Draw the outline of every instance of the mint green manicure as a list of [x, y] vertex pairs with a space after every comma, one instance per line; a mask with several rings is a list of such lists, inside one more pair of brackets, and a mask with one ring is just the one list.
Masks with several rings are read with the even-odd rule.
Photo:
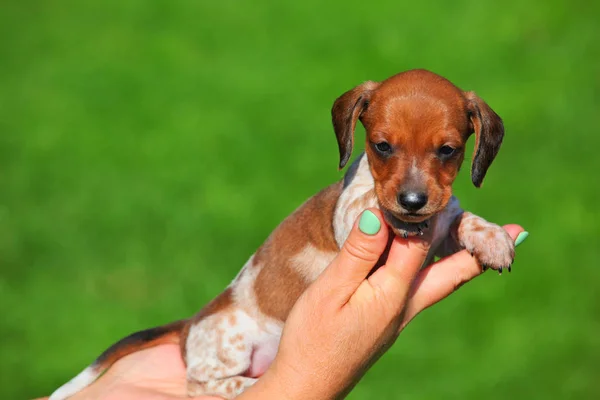
[[359, 221], [359, 229], [364, 233], [370, 235], [374, 235], [379, 232], [381, 226], [381, 222], [374, 213], [369, 210], [363, 211], [363, 213]]
[[519, 246], [520, 244], [526, 240], [529, 235], [529, 232], [525, 231], [522, 231], [518, 236], [515, 241], [515, 247]]

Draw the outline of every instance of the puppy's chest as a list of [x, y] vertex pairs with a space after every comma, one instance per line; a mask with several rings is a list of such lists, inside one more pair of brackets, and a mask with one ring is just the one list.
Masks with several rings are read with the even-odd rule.
[[[289, 257], [285, 265], [292, 273], [287, 275], [291, 278], [295, 274], [308, 284], [314, 281], [325, 268], [332, 262], [339, 252], [321, 249], [307, 242], [299, 251]], [[340, 202], [336, 211], [337, 217], [332, 222], [338, 245], [341, 247], [352, 229], [355, 221], [366, 208], [380, 208], [373, 194], [368, 192], [361, 196], [357, 197], [346, 203]], [[457, 214], [454, 198], [443, 212], [432, 218], [429, 228], [422, 238], [432, 244], [424, 265], [429, 265], [440, 246], [448, 236], [450, 226]], [[378, 263], [377, 267], [384, 264], [387, 259], [387, 254], [394, 234], [390, 232], [390, 241]], [[280, 268], [285, 266], [281, 264]]]
[[[285, 321], [289, 312], [298, 298], [306, 289], [336, 257], [361, 213], [368, 208], [379, 208], [379, 203], [375, 193], [374, 182], [368, 168], [366, 156], [358, 161], [352, 179], [336, 183], [325, 189], [310, 199], [281, 223], [258, 250], [233, 283], [236, 302], [240, 305], [245, 304], [248, 311], [259, 310], [259, 315], [264, 315], [279, 321]], [[445, 209], [431, 220], [426, 239], [432, 244], [431, 253], [426, 262], [433, 260], [433, 255], [448, 233], [448, 229], [456, 213], [457, 201], [453, 198]]]

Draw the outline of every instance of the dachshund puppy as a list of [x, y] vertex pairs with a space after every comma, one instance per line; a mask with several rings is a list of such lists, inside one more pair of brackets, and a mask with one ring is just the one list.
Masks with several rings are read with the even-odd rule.
[[463, 161], [467, 139], [475, 132], [475, 148], [471, 171], [472, 182], [478, 188], [499, 150], [505, 132], [501, 118], [475, 93], [463, 91], [444, 78], [426, 70], [410, 70], [380, 82], [368, 81], [345, 93], [335, 101], [332, 110], [333, 124], [340, 152], [339, 168], [345, 167], [352, 155], [355, 124], [360, 120], [366, 130], [366, 149], [350, 167], [342, 180], [331, 185], [309, 199], [279, 225], [246, 263], [231, 284], [194, 317], [132, 334], [108, 348], [95, 362], [53, 394], [51, 400], [66, 399], [92, 382], [118, 359], [131, 353], [163, 343], [179, 342], [186, 365], [189, 395], [215, 395], [231, 399], [253, 384], [269, 366], [276, 354], [283, 327], [289, 312], [301, 294], [335, 257], [360, 213], [368, 207], [379, 207], [393, 233], [406, 237], [420, 235], [432, 245], [426, 264], [436, 256], [442, 257], [466, 248], [484, 269], [510, 270], [514, 255], [514, 242], [501, 227], [463, 210], [452, 193], [452, 185]]

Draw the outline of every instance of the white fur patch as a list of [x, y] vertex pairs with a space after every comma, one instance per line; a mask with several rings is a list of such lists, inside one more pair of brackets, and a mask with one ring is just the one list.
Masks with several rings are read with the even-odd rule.
[[92, 366], [89, 366], [76, 376], [68, 382], [52, 393], [48, 400], [62, 400], [67, 399], [75, 394], [93, 382], [101, 374], [98, 372], [96, 372]]
[[[369, 168], [367, 156], [363, 155], [352, 181], [343, 190], [339, 198], [335, 208], [333, 225], [336, 241], [340, 249], [348, 236], [357, 217], [364, 209], [358, 210], [350, 209], [350, 205], [370, 191], [374, 189], [374, 180]], [[367, 203], [365, 208], [378, 207], [377, 201], [375, 200], [368, 204]]]
[[325, 251], [320, 250], [311, 244], [307, 244], [301, 251], [292, 257], [291, 263], [300, 274], [309, 282], [313, 282], [331, 262], [337, 254], [337, 252]]
[[[232, 398], [254, 383], [255, 379], [238, 376], [248, 371], [256, 373], [263, 373], [273, 360], [277, 351], [281, 330], [270, 325], [271, 330], [264, 330], [256, 320], [252, 318], [244, 311], [238, 308], [231, 308], [209, 316], [201, 320], [190, 328], [186, 344], [187, 378], [191, 383], [188, 387], [188, 394], [196, 396], [201, 395], [217, 395], [227, 398]], [[260, 362], [262, 365], [253, 368], [252, 361]], [[259, 353], [260, 358], [253, 357], [253, 353]]]
[[[186, 344], [186, 356], [188, 383], [188, 394], [193, 396], [208, 395], [216, 395], [228, 399], [236, 396], [255, 382], [254, 377], [262, 375], [276, 356], [283, 327], [283, 323], [267, 316], [260, 312], [254, 290], [255, 281], [263, 266], [255, 264], [253, 255], [246, 263], [231, 284], [233, 303], [231, 307], [204, 318], [190, 328]], [[244, 373], [252, 377], [241, 377]]]

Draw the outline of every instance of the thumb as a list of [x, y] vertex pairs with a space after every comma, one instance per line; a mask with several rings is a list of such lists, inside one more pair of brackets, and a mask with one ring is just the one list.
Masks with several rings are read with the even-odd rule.
[[332, 301], [345, 304], [368, 275], [379, 259], [387, 244], [389, 233], [381, 212], [375, 209], [368, 209], [363, 212], [353, 227], [348, 237], [337, 256], [320, 276], [313, 285], [320, 292]]

